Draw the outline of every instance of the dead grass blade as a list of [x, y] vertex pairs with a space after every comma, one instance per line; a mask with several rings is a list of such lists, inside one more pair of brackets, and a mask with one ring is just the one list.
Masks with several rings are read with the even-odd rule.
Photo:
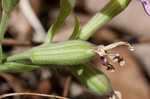
[[50, 95], [46, 94], [34, 93], [24, 92], [26, 93], [12, 93], [0, 95], [0, 99], [12, 96], [17, 96], [24, 95], [37, 96], [47, 97], [51, 98], [64, 99], [68, 99], [70, 98], [62, 97], [63, 96]]

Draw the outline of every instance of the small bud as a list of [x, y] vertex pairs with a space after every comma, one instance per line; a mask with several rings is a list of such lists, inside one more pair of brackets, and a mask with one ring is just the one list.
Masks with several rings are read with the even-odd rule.
[[[112, 96], [113, 92], [113, 90], [110, 82], [106, 75], [102, 72], [96, 69], [95, 67], [88, 63], [84, 64], [83, 64], [75, 66], [69, 66], [69, 68], [76, 77], [92, 92], [103, 96]], [[82, 69], [82, 73], [78, 74], [78, 71], [81, 71]]]

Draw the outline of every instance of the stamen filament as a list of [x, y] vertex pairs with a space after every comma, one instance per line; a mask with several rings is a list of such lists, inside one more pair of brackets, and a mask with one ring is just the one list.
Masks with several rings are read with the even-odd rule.
[[134, 49], [129, 43], [125, 42], [121, 42], [123, 41], [119, 42], [113, 43], [104, 47], [103, 50], [107, 51], [108, 50], [112, 49], [119, 46], [128, 46], [131, 51], [134, 51]]

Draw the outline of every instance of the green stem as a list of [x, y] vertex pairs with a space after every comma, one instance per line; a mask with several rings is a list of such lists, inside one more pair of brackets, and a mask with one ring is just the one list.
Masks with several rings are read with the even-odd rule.
[[100, 28], [109, 21], [115, 16], [117, 15], [126, 8], [131, 0], [111, 0], [100, 12], [96, 13], [96, 15], [85, 25], [83, 27], [80, 32], [79, 39], [84, 40], [86, 40], [92, 35]]
[[2, 18], [0, 30], [0, 63], [2, 63], [3, 56], [2, 45], [2, 39], [3, 39], [6, 26], [7, 19], [8, 17], [8, 13], [4, 11], [3, 10], [2, 17]]

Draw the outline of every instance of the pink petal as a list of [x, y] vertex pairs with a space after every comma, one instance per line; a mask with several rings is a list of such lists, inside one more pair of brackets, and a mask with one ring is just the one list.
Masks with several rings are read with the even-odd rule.
[[140, 0], [145, 10], [145, 12], [148, 13], [146, 14], [150, 16], [150, 4], [148, 0]]

